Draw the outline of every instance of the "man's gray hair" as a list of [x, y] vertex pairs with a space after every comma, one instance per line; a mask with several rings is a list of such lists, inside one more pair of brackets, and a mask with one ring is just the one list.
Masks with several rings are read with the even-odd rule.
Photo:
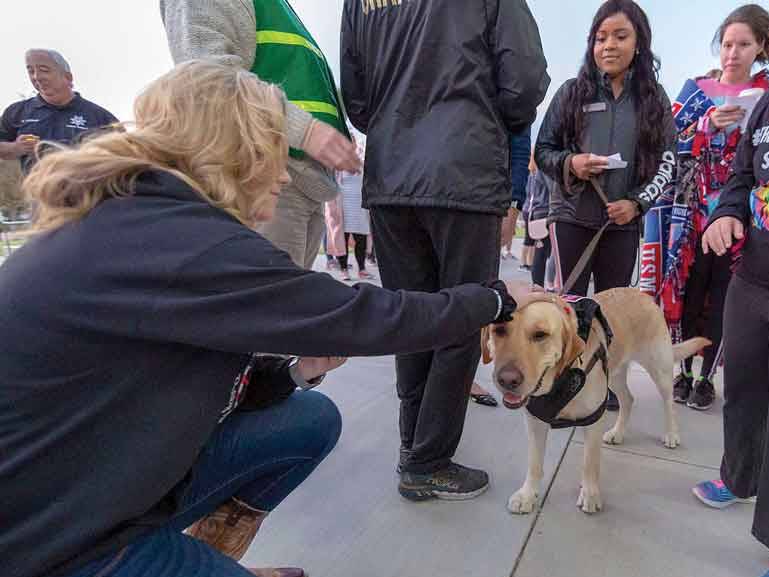
[[66, 59], [58, 52], [54, 50], [46, 49], [30, 49], [26, 51], [25, 58], [29, 56], [32, 53], [44, 53], [48, 55], [54, 62], [59, 69], [66, 73], [71, 73], [71, 69]]

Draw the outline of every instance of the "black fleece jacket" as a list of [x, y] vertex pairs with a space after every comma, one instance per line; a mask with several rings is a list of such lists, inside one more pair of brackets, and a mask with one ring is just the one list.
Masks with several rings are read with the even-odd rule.
[[222, 211], [202, 200], [190, 187], [168, 173], [157, 172], [141, 175], [131, 196], [103, 201], [87, 217], [35, 238], [13, 254], [0, 269], [0, 566], [4, 577], [36, 577], [73, 570], [97, 556], [114, 551], [169, 520], [176, 505], [167, 495], [185, 476], [227, 407], [235, 379], [253, 352], [315, 356], [381, 355], [412, 352], [446, 346], [473, 334], [495, 318], [498, 302], [495, 292], [479, 285], [464, 285], [435, 294], [389, 291], [365, 284], [349, 287], [327, 275], [298, 269], [284, 253]]

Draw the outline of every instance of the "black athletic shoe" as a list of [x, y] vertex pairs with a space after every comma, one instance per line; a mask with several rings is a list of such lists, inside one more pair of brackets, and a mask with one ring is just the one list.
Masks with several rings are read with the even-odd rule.
[[715, 397], [715, 390], [712, 382], [706, 378], [701, 378], [696, 383], [693, 391], [687, 403], [687, 406], [693, 409], [703, 411], [710, 409], [713, 404]]
[[683, 374], [679, 374], [674, 381], [673, 386], [673, 400], [677, 403], [686, 404], [691, 395], [693, 387], [693, 378], [689, 376], [688, 377]]
[[609, 390], [608, 395], [606, 406], [606, 410], [609, 411], [615, 412], [619, 410], [619, 402], [617, 397], [613, 391]]
[[398, 488], [399, 492], [404, 498], [414, 501], [422, 501], [431, 499], [458, 500], [465, 500], [474, 498], [483, 493], [488, 487], [489, 479], [487, 473], [481, 470], [473, 469], [451, 462], [446, 468], [430, 474], [421, 474], [402, 472]]

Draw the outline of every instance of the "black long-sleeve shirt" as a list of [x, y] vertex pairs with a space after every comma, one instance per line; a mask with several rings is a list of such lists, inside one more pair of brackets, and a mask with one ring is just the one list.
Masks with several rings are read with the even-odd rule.
[[364, 284], [348, 287], [327, 275], [298, 269], [286, 254], [224, 212], [203, 201], [190, 187], [168, 173], [157, 172], [141, 175], [132, 196], [104, 201], [84, 218], [33, 239], [13, 254], [0, 269], [0, 565], [3, 577], [37, 577], [72, 570], [93, 558], [116, 550], [171, 518], [175, 504], [165, 497], [185, 476], [226, 408], [236, 375], [242, 370], [251, 351], [312, 356], [379, 355], [433, 349], [466, 338], [494, 319], [498, 305], [495, 292], [479, 285], [465, 285], [438, 293], [395, 292]]
[[765, 94], [758, 103], [748, 123], [747, 128], [737, 150], [732, 166], [732, 174], [721, 194], [718, 206], [709, 219], [710, 224], [721, 217], [730, 216], [735, 217], [744, 224], [747, 238], [744, 246], [742, 260], [736, 272], [740, 277], [752, 283], [769, 288], [769, 94]]

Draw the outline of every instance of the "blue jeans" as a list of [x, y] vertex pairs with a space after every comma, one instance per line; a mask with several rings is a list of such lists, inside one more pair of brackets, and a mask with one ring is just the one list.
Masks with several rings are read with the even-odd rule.
[[164, 526], [147, 534], [122, 550], [85, 566], [67, 577], [253, 577], [245, 568], [207, 545], [182, 533], [185, 528], [210, 513], [233, 496], [255, 509], [271, 511], [306, 478], [329, 453], [338, 440], [341, 430], [341, 416], [331, 400], [316, 391], [303, 391], [296, 393], [280, 404], [258, 411], [233, 413], [217, 428], [192, 468], [188, 481], [175, 490], [179, 508], [174, 517]]
[[529, 174], [528, 168], [531, 155], [531, 128], [516, 134], [510, 134], [510, 157], [511, 179], [512, 201], [517, 204], [518, 209], [522, 209], [526, 198], [526, 187]]

